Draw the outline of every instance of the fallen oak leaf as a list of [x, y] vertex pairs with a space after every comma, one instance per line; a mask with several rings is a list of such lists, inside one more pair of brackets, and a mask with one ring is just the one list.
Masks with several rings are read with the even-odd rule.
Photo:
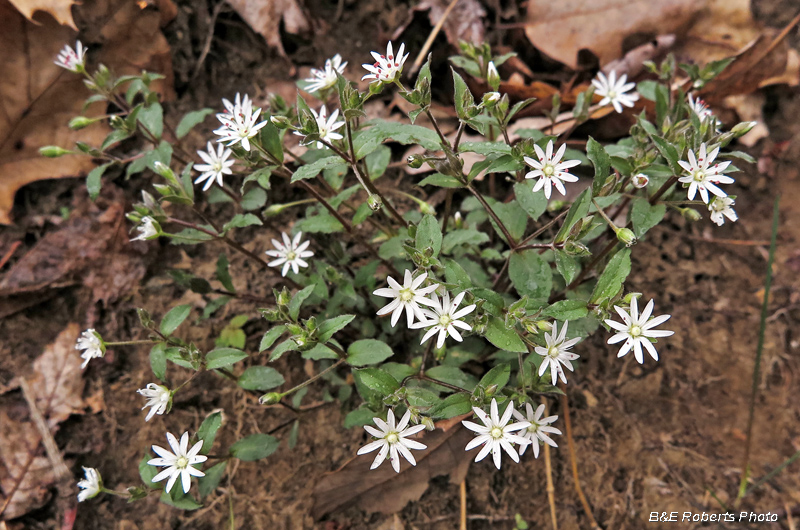
[[464, 447], [474, 435], [461, 425], [461, 420], [471, 417], [471, 413], [438, 423], [434, 431], [425, 431], [414, 438], [427, 445], [427, 450], [415, 451], [416, 467], [403, 463], [400, 473], [396, 473], [388, 464], [373, 470], [369, 470], [375, 456], [365, 455], [357, 456], [346, 463], [338, 470], [323, 477], [314, 489], [311, 514], [317, 520], [330, 513], [351, 505], [355, 505], [368, 512], [394, 513], [401, 510], [408, 502], [418, 500], [426, 490], [431, 479], [441, 475], [450, 475], [451, 483], [458, 484], [463, 481], [472, 459], [472, 452], [465, 452]]
[[281, 40], [280, 31], [282, 21], [286, 32], [293, 34], [298, 34], [310, 31], [310, 24], [298, 0], [226, 0], [250, 27], [266, 39], [267, 44], [277, 49], [281, 56], [287, 57]]
[[33, 23], [35, 11], [44, 11], [52, 15], [59, 24], [65, 25], [77, 31], [78, 29], [74, 22], [71, 10], [72, 6], [78, 4], [73, 0], [9, 0], [17, 9], [22, 14]]

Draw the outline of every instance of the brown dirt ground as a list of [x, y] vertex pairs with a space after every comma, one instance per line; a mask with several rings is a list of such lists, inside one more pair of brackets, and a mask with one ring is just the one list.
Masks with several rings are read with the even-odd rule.
[[[764, 240], [769, 238], [772, 200], [782, 193], [780, 233], [751, 458], [754, 476], [760, 478], [800, 448], [798, 325], [800, 318], [800, 92], [780, 87], [767, 92], [767, 120], [772, 134], [752, 152], [763, 156], [761, 167], [746, 166], [734, 185], [740, 222], [717, 229], [676, 219], [652, 231], [636, 248], [634, 269], [627, 287], [658, 299], [657, 311], [673, 314], [669, 327], [677, 333], [659, 347], [662, 361], [643, 365], [617, 360], [601, 333], [582, 345], [583, 364], [569, 382], [569, 395], [581, 483], [598, 522], [605, 529], [659, 527], [647, 522], [649, 512], [722, 512], [710, 491], [728, 503], [738, 487], [766, 260], [765, 246], [699, 241], [705, 234], [720, 240]], [[227, 444], [244, 434], [269, 431], [292, 417], [284, 410], [260, 407], [253, 397], [207, 374], [180, 394], [172, 414], [143, 423], [137, 390], [151, 379], [146, 349], [117, 349], [85, 371], [90, 388], [103, 387], [105, 411], [69, 419], [55, 437], [77, 477], [81, 464], [101, 469], [108, 486], [121, 488], [138, 482], [137, 464], [148, 445], [162, 442], [164, 430], [196, 430], [205, 415], [221, 407], [227, 414], [218, 439]], [[332, 403], [303, 415], [298, 446], [290, 451], [285, 443], [268, 461], [238, 464], [226, 488], [233, 488], [237, 529], [375, 529], [392, 517], [347, 509], [318, 524], [308, 515], [315, 480], [347, 461], [364, 439], [360, 430], [340, 427], [344, 412]], [[174, 301], [200, 301], [155, 273], [161, 266], [188, 267], [199, 276], [212, 277], [217, 252], [153, 244], [149, 249], [150, 271], [140, 287], [103, 310], [93, 306], [84, 288], [68, 287], [55, 291], [47, 301], [0, 320], [0, 386], [23, 371], [70, 321], [95, 326], [105, 335], [123, 338], [141, 336], [134, 308], [147, 307], [157, 314]], [[199, 78], [190, 82], [192, 42], [205, 32], [195, 16], [206, 7], [197, 2], [183, 5], [169, 36], [174, 47], [178, 86], [185, 94], [175, 106], [180, 111], [199, 104], [216, 107], [219, 97], [233, 92], [265, 90], [288, 64], [267, 49], [230, 13], [224, 14], [212, 51]], [[535, 528], [550, 528], [544, 461], [528, 458], [497, 473], [487, 462], [472, 466], [467, 477], [468, 513], [487, 517], [470, 521], [470, 529], [510, 529], [518, 512]], [[223, 529], [228, 516], [227, 495], [217, 495], [198, 512], [180, 512], [150, 498], [133, 506], [109, 496], [80, 505], [75, 529]], [[316, 65], [342, 42], [351, 42], [343, 54], [354, 66], [380, 34], [379, 27], [394, 27], [406, 9], [387, 0], [362, 11], [349, 4], [342, 22], [312, 41], [293, 37], [287, 48], [294, 62]], [[80, 180], [30, 185], [18, 195], [17, 226], [0, 233], [3, 243], [23, 239], [27, 249], [49, 229], [60, 208], [87, 201]], [[455, 529], [459, 489], [443, 478], [434, 480], [424, 496], [398, 514], [408, 528]], [[564, 437], [551, 457], [560, 528], [590, 528], [575, 491]], [[782, 512], [800, 505], [800, 482], [796, 465], [744, 500], [743, 510]], [[228, 318], [241, 312], [257, 316], [252, 305], [235, 301], [187, 338], [208, 347]], [[237, 256], [230, 256], [237, 280], [257, 294], [270, 296], [270, 280]], [[760, 1], [753, 10], [765, 22], [780, 28], [791, 16], [790, 1]], [[53, 503], [8, 525], [11, 530], [55, 528], [56, 511]], [[303, 379], [302, 360], [285, 357], [277, 366], [290, 382]], [[345, 38], [355, 24], [364, 30], [357, 42]], [[136, 181], [124, 185], [128, 200], [136, 200]], [[258, 322], [245, 329], [253, 342], [260, 337]], [[251, 245], [266, 243], [271, 235], [260, 231]], [[314, 387], [306, 402], [321, 398], [321, 389]], [[426, 25], [408, 39], [425, 39]], [[324, 4], [317, 13], [334, 12], [335, 4]], [[788, 528], [786, 516], [769, 528]], [[740, 523], [709, 527], [749, 528]], [[0, 406], [18, 395], [0, 396]], [[692, 528], [688, 523], [663, 528]], [[562, 414], [556, 401], [552, 412]]]

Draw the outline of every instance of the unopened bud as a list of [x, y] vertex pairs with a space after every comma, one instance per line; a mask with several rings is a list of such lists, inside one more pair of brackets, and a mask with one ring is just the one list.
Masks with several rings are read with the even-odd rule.
[[487, 68], [487, 76], [486, 80], [490, 87], [496, 92], [499, 88], [501, 80], [498, 72], [496, 67], [492, 61], [490, 61]]
[[281, 400], [283, 396], [281, 393], [276, 392], [273, 392], [262, 395], [259, 399], [259, 403], [263, 405], [273, 405], [278, 404]]
[[40, 154], [45, 157], [54, 158], [62, 156], [71, 153], [71, 151], [62, 148], [58, 146], [44, 146], [39, 149]]
[[368, 196], [367, 202], [370, 208], [374, 211], [379, 211], [382, 206], [382, 201], [379, 195], [372, 194]]
[[627, 228], [621, 228], [616, 231], [617, 239], [624, 244], [629, 247], [635, 244], [637, 240], [633, 231]]
[[731, 131], [736, 137], [741, 137], [747, 133], [756, 126], [758, 122], [754, 121], [747, 122], [741, 122], [734, 126]]
[[454, 219], [455, 225], [457, 229], [463, 228], [464, 222], [462, 216], [460, 212], [456, 212], [454, 215]]
[[281, 204], [272, 204], [262, 212], [263, 217], [268, 217], [277, 215], [283, 212], [287, 205]]
[[118, 129], [122, 129], [126, 127], [126, 124], [124, 119], [119, 116], [114, 115], [116, 116], [112, 116], [109, 120], [109, 123], [113, 128]]
[[642, 293], [635, 292], [631, 292], [624, 296], [622, 300], [625, 304], [630, 305], [631, 301], [635, 298], [636, 299], [640, 298], [642, 295]]
[[649, 177], [642, 173], [632, 176], [632, 183], [635, 188], [640, 189], [644, 188], [648, 185], [649, 181]]
[[536, 322], [537, 327], [541, 330], [544, 331], [551, 331], [553, 326], [551, 325], [553, 324], [548, 321], [544, 320], [541, 320]]
[[77, 130], [81, 129], [93, 123], [98, 120], [82, 116], [79, 116], [74, 118], [70, 121], [68, 125], [70, 129]]
[[424, 162], [424, 158], [420, 155], [411, 155], [407, 158], [407, 162], [410, 167], [416, 169], [422, 166]]
[[498, 385], [497, 384], [493, 384], [486, 388], [485, 395], [487, 397], [491, 397], [495, 394], [498, 389]]
[[435, 430], [435, 425], [433, 419], [429, 417], [422, 417], [420, 423], [421, 424], [425, 426], [426, 430], [431, 431]]
[[482, 101], [484, 106], [489, 108], [494, 107], [501, 98], [500, 92], [488, 92], [483, 95]]
[[291, 121], [287, 117], [278, 115], [273, 115], [270, 119], [271, 123], [279, 129], [285, 129], [291, 127]]
[[702, 219], [702, 215], [696, 210], [692, 208], [683, 208], [681, 211], [682, 216], [689, 221], [696, 222]]

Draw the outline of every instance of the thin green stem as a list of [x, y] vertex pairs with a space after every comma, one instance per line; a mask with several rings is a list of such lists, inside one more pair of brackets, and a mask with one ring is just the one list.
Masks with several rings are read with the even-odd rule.
[[157, 342], [152, 340], [133, 340], [131, 341], [105, 342], [103, 343], [107, 346], [115, 346], [130, 345], [151, 344]]
[[[488, 203], [478, 191], [474, 187], [471, 183], [467, 183], [467, 188], [476, 198], [495, 222], [513, 251], [516, 248], [517, 244], [515, 240], [511, 235], [505, 225], [496, 214]], [[466, 182], [466, 177], [464, 179]]]
[[[345, 357], [341, 357], [338, 361], [322, 371], [300, 384], [280, 394], [283, 398], [307, 386], [321, 377], [334, 370], [345, 362]], [[338, 355], [341, 351], [346, 357], [346, 353], [331, 343], [326, 343], [327, 346], [337, 352]]]

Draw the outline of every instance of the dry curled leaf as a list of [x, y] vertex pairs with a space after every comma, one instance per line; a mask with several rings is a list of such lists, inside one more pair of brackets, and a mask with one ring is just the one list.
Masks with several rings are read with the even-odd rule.
[[251, 28], [263, 36], [269, 45], [276, 48], [282, 56], [286, 55], [282, 43], [280, 33], [282, 21], [285, 31], [292, 34], [304, 33], [310, 30], [310, 24], [298, 0], [227, 0], [228, 4], [243, 18]]
[[66, 25], [77, 31], [77, 28], [72, 16], [72, 6], [78, 4], [73, 0], [9, 0], [17, 9], [21, 13], [28, 19], [33, 21], [34, 14], [38, 11], [43, 11], [48, 13], [54, 17], [59, 24]]
[[[449, 43], [457, 48], [461, 39], [475, 44], [481, 44], [484, 40], [484, 19], [487, 13], [477, 0], [459, 0], [445, 20], [442, 27]], [[429, 9], [429, 17], [431, 24], [435, 26], [441, 19], [452, 0], [423, 0], [414, 10], [419, 11]]]
[[465, 452], [464, 447], [474, 435], [459, 423], [470, 414], [439, 423], [434, 431], [426, 432], [417, 439], [426, 445], [428, 449], [413, 452], [418, 465], [412, 466], [403, 461], [399, 475], [387, 463], [374, 470], [369, 470], [375, 455], [361, 455], [349, 461], [338, 470], [323, 477], [314, 489], [312, 515], [316, 519], [347, 506], [354, 505], [370, 513], [377, 512], [388, 514], [401, 510], [408, 502], [418, 500], [426, 490], [431, 479], [441, 475], [450, 475], [452, 483], [461, 483], [465, 477], [474, 452]]

